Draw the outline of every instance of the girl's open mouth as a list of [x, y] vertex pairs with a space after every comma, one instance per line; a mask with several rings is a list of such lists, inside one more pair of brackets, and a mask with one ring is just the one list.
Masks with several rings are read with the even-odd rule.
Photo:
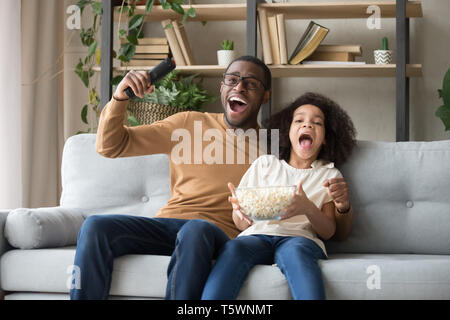
[[311, 135], [304, 133], [306, 134], [301, 134], [299, 139], [299, 143], [302, 150], [307, 150], [311, 148], [312, 147], [313, 139], [311, 136]]

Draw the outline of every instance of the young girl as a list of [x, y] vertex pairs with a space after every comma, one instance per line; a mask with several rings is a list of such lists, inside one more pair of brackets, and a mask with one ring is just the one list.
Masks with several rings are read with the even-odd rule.
[[297, 185], [297, 190], [291, 203], [284, 211], [281, 220], [253, 222], [239, 206], [232, 184], [228, 184], [233, 197], [229, 198], [233, 206], [233, 219], [238, 229], [243, 231], [239, 236], [225, 244], [209, 276], [203, 292], [202, 299], [235, 299], [250, 270], [257, 264], [271, 264], [276, 263], [285, 276], [294, 299], [325, 299], [325, 292], [318, 260], [326, 258], [325, 246], [321, 239], [328, 240], [334, 235], [336, 228], [335, 209], [340, 214], [344, 214], [350, 210], [348, 194], [331, 194], [330, 185], [337, 179], [342, 179], [341, 173], [334, 167], [334, 163], [341, 164], [348, 158], [355, 144], [355, 130], [352, 122], [347, 113], [334, 102], [324, 96], [313, 93], [306, 93], [300, 97], [287, 108], [272, 117], [268, 129], [279, 129], [280, 159], [273, 155], [265, 155], [257, 158], [242, 178], [239, 187], [250, 186], [266, 186]]

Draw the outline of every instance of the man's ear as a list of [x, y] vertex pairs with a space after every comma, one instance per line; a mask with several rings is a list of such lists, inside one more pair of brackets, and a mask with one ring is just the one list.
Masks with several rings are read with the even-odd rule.
[[270, 99], [271, 95], [271, 91], [270, 90], [266, 90], [264, 93], [262, 104], [263, 104], [267, 103]]

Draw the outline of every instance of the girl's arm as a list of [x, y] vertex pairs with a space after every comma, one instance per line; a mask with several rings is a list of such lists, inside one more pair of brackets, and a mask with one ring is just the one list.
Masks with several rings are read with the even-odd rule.
[[321, 210], [317, 208], [315, 204], [311, 201], [308, 198], [302, 187], [302, 182], [300, 181], [295, 195], [290, 205], [285, 210], [286, 214], [281, 219], [286, 219], [296, 215], [306, 215], [313, 228], [320, 238], [327, 240], [333, 236], [336, 230], [335, 213], [335, 208], [333, 202], [326, 203]]

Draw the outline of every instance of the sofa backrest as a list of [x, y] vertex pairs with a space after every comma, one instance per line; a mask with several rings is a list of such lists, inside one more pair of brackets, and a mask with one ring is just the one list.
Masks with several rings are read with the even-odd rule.
[[138, 157], [132, 157], [111, 159], [103, 157], [96, 152], [95, 148], [96, 134], [79, 134], [71, 137], [66, 141], [63, 152], [61, 173], [62, 177], [62, 192], [60, 203], [61, 207], [82, 209], [86, 216], [93, 214], [127, 214], [152, 217], [168, 201], [170, 194], [169, 169], [168, 155], [160, 154]]
[[[327, 241], [326, 245], [328, 253], [406, 253], [429, 254], [450, 254], [450, 141], [422, 142], [379, 142], [359, 141], [351, 157], [340, 169], [349, 186], [350, 196], [355, 215], [352, 231], [348, 239], [342, 242]], [[128, 214], [152, 217], [168, 201], [170, 194], [168, 155], [154, 155], [112, 159], [104, 158], [95, 152], [95, 134], [82, 134], [68, 138], [64, 148], [62, 166], [62, 186], [61, 207], [82, 209], [86, 215], [97, 214]]]
[[450, 141], [420, 142], [379, 142], [359, 141], [356, 149], [349, 160], [340, 168], [349, 186], [351, 202], [354, 209], [355, 217], [351, 235], [345, 242], [326, 242], [329, 253], [348, 252], [438, 254], [450, 254]]

